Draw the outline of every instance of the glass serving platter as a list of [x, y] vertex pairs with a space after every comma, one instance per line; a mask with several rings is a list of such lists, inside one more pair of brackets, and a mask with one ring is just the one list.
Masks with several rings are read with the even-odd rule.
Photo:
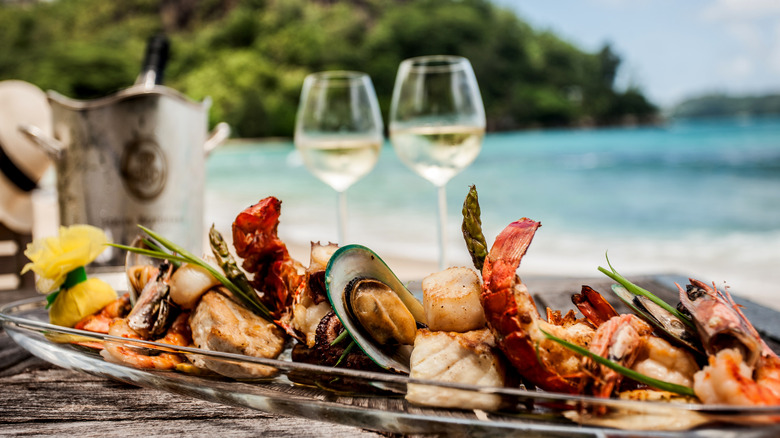
[[[487, 435], [521, 433], [525, 436], [600, 437], [635, 436], [751, 437], [780, 436], [780, 406], [764, 407], [705, 406], [696, 404], [635, 401], [569, 395], [515, 388], [486, 387], [412, 379], [399, 375], [326, 367], [290, 361], [289, 348], [278, 361], [123, 338], [57, 326], [49, 324], [44, 298], [33, 298], [0, 306], [0, 322], [13, 340], [32, 354], [55, 365], [133, 384], [224, 404], [243, 406], [271, 413], [302, 417], [379, 431], [406, 434], [434, 433], [465, 435]], [[88, 345], [114, 343], [149, 354], [151, 350], [181, 353], [194, 361], [205, 360], [244, 367], [270, 367], [270, 377], [250, 380], [237, 380], [214, 374], [195, 372], [144, 370], [105, 361], [99, 350]], [[455, 391], [470, 398], [492, 396], [500, 398], [500, 408], [490, 412], [474, 409], [454, 409], [419, 406], [407, 402], [404, 397], [410, 384], [426, 385], [438, 391]], [[589, 414], [597, 409], [607, 411], [606, 417]]]

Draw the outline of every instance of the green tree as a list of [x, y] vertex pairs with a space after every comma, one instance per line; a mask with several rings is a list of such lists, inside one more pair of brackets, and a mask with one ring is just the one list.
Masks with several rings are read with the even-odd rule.
[[547, 31], [538, 32], [510, 11], [496, 6], [488, 0], [209, 0], [124, 0], [118, 3], [101, 0], [59, 0], [22, 6], [0, 3], [0, 79], [21, 79], [75, 98], [90, 98], [110, 94], [133, 83], [140, 67], [147, 38], [164, 30], [172, 40], [171, 58], [165, 75], [166, 84], [197, 100], [212, 97], [211, 122], [228, 121], [238, 136], [291, 136], [303, 77], [313, 71], [340, 69], [365, 71], [371, 76], [386, 115], [398, 66], [402, 59], [418, 55], [449, 54], [470, 58], [483, 94], [489, 130], [503, 130], [537, 126], [561, 126], [585, 123], [619, 123], [627, 113], [639, 119], [652, 119], [658, 110], [636, 88], [623, 92], [614, 90], [614, 80], [621, 62], [608, 43], [597, 53], [589, 53]]

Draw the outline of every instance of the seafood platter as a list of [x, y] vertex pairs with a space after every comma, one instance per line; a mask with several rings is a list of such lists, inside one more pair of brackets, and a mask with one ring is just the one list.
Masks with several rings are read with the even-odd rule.
[[195, 255], [144, 226], [133, 245], [110, 245], [126, 250], [126, 290], [115, 290], [84, 268], [107, 244], [89, 225], [62, 229], [59, 240], [32, 243], [26, 252], [38, 277], [38, 289], [50, 295], [9, 304], [0, 309], [0, 320], [10, 337], [33, 354], [62, 367], [216, 402], [394, 433], [450, 433], [478, 435], [520, 433], [554, 436], [778, 436], [780, 432], [780, 358], [762, 338], [726, 289], [694, 279], [679, 287], [679, 302], [666, 302], [619, 274], [608, 259], [602, 271], [615, 285], [599, 292], [588, 285], [570, 295], [575, 310], [541, 309], [518, 274], [520, 263], [541, 223], [525, 217], [509, 224], [489, 246], [482, 230], [476, 189], [472, 187], [463, 204], [463, 236], [474, 266], [449, 268], [412, 283], [402, 283], [379, 255], [365, 246], [313, 242], [307, 264], [292, 258], [277, 234], [282, 202], [271, 196], [239, 213], [232, 225], [232, 245], [213, 226], [209, 234], [211, 254]]

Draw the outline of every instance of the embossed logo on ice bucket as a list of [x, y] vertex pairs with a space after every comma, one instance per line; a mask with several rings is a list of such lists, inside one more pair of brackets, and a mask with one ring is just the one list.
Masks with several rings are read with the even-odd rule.
[[165, 187], [168, 173], [167, 162], [163, 150], [153, 139], [145, 138], [132, 141], [124, 148], [121, 163], [121, 174], [123, 183], [128, 192], [140, 200], [145, 201], [150, 201], [158, 197]]

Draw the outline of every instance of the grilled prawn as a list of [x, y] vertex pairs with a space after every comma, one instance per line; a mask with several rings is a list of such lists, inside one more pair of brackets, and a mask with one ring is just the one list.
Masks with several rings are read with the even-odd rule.
[[599, 293], [588, 287], [583, 287], [582, 292], [572, 299], [588, 320], [577, 320], [572, 310], [562, 317], [559, 311], [547, 310], [547, 321], [541, 317], [530, 294], [515, 272], [540, 223], [525, 218], [511, 224], [500, 233], [484, 262], [482, 302], [488, 323], [497, 338], [499, 347], [523, 377], [543, 389], [569, 393], [589, 392], [606, 398], [619, 388], [622, 375], [582, 357], [547, 337], [543, 331], [585, 348], [603, 357], [660, 379], [688, 386], [698, 368], [693, 357], [685, 350], [674, 346], [654, 335], [651, 327], [634, 315], [619, 315]]
[[542, 330], [578, 345], [588, 345], [594, 334], [594, 329], [587, 323], [574, 320], [572, 311], [571, 317], [556, 318], [561, 325], [554, 324], [542, 319], [527, 288], [515, 273], [540, 223], [527, 218], [509, 224], [499, 235], [484, 261], [483, 272], [483, 287], [481, 299], [487, 321], [496, 338], [499, 347], [523, 377], [543, 389], [567, 393], [579, 393], [585, 376], [579, 356], [545, 336]]
[[744, 315], [727, 290], [722, 291], [692, 278], [685, 289], [678, 284], [681, 304], [690, 313], [698, 331], [705, 349], [709, 356], [707, 365], [694, 376], [694, 390], [698, 398], [705, 403], [718, 403], [738, 405], [780, 405], [780, 359], [761, 338], [757, 331]]

